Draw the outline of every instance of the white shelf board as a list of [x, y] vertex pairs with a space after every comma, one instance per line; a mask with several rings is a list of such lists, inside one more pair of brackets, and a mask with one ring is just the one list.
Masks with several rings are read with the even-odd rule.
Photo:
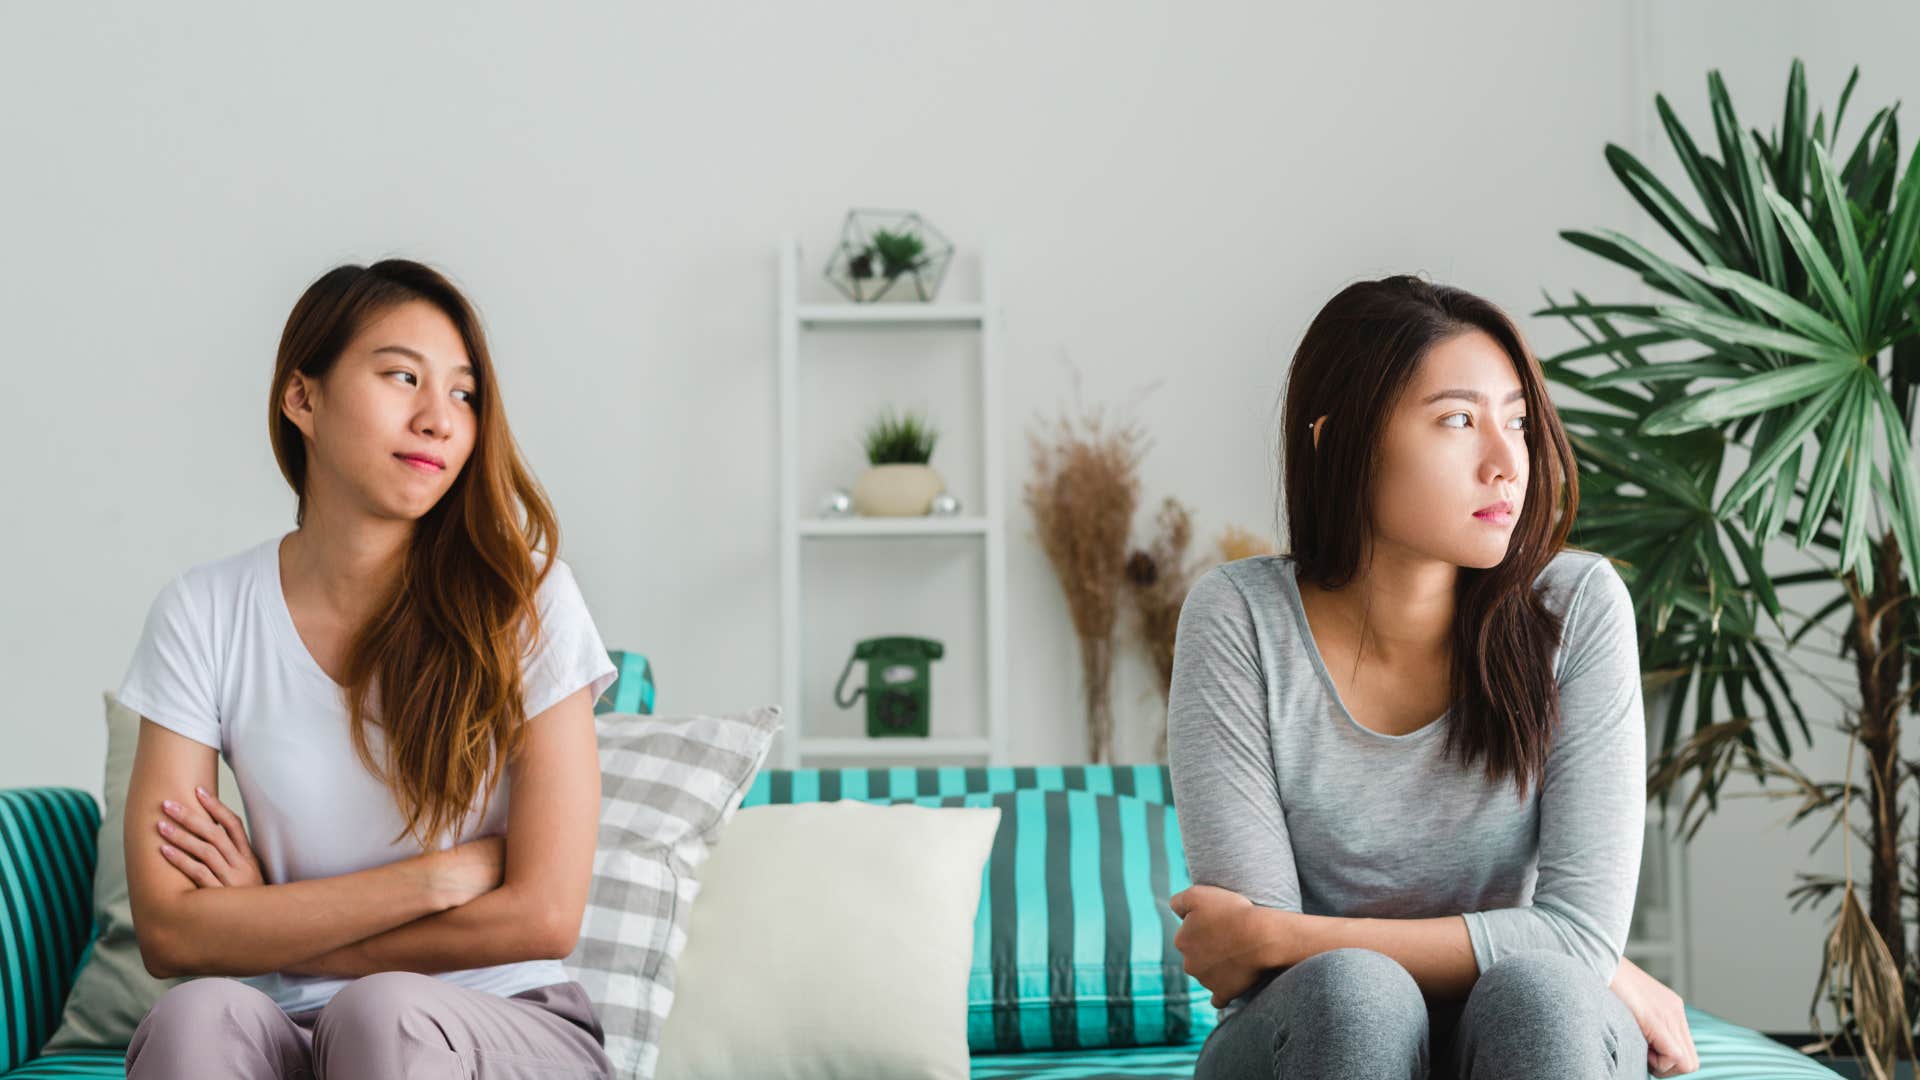
[[978, 326], [983, 324], [985, 305], [977, 303], [884, 303], [858, 304], [850, 303], [796, 304], [794, 311], [802, 326]]
[[989, 740], [983, 737], [959, 738], [884, 737], [880, 738], [837, 738], [809, 737], [800, 739], [800, 754], [806, 757], [834, 756], [849, 757], [964, 756], [987, 756], [991, 750]]
[[818, 538], [831, 537], [892, 537], [984, 535], [990, 530], [990, 520], [985, 517], [869, 517], [815, 519], [803, 521], [798, 527], [801, 536]]

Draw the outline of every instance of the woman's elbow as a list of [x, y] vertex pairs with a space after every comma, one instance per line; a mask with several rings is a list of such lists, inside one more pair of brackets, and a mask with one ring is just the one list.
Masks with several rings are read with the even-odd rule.
[[174, 979], [187, 974], [186, 965], [178, 955], [169, 938], [151, 925], [144, 927], [136, 925], [135, 930], [136, 941], [143, 965], [150, 976], [156, 979]]
[[1590, 962], [1594, 965], [1595, 971], [1606, 984], [1611, 985], [1619, 970], [1625, 957], [1624, 948], [1610, 943], [1596, 951]]
[[194, 954], [193, 936], [183, 932], [177, 908], [181, 897], [136, 898], [131, 901], [129, 914], [143, 965], [150, 975], [158, 979], [170, 979], [207, 974], [204, 957]]
[[542, 957], [546, 959], [564, 960], [572, 954], [577, 944], [579, 936], [578, 927], [563, 933], [551, 935]]
[[1586, 967], [1604, 983], [1610, 985], [1621, 963], [1624, 952], [1624, 942], [1595, 931], [1576, 931], [1569, 934], [1569, 954]]
[[542, 929], [539, 941], [539, 958], [563, 960], [573, 953], [579, 939], [584, 913], [578, 909], [564, 909], [550, 912], [538, 922]]

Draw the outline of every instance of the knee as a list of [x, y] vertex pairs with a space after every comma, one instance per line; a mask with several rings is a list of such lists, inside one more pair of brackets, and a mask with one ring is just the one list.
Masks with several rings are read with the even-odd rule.
[[231, 978], [205, 977], [180, 983], [164, 992], [141, 1021], [142, 1028], [173, 1029], [183, 1025], [198, 1029], [210, 1024], [229, 1026], [244, 1024], [248, 1017], [278, 1007], [269, 997], [256, 988]]
[[278, 1005], [262, 991], [232, 978], [208, 977], [184, 981], [165, 991], [141, 1019], [129, 1043], [124, 1062], [131, 1075], [175, 1075], [192, 1061], [205, 1065], [203, 1048], [209, 1044], [222, 1046], [267, 1045], [273, 1036], [272, 1024], [281, 1016]]
[[1243, 1063], [1252, 1062], [1261, 1075], [1286, 1076], [1317, 1075], [1342, 1076], [1425, 1075], [1428, 1062], [1428, 1019], [1424, 999], [1412, 976], [1395, 960], [1372, 950], [1349, 948], [1320, 953], [1286, 970], [1260, 991], [1247, 1008], [1265, 1021], [1246, 1031], [1262, 1036], [1244, 1044]]
[[1461, 1074], [1487, 1077], [1549, 1075], [1571, 1078], [1617, 1076], [1623, 1060], [1634, 1068], [1645, 1051], [1636, 1026], [1599, 976], [1580, 961], [1561, 954], [1529, 953], [1500, 960], [1479, 977], [1468, 997], [1461, 1020], [1463, 1034], [1455, 1044]]
[[354, 980], [340, 990], [326, 1003], [315, 1020], [313, 1034], [316, 1045], [344, 1036], [355, 1041], [366, 1040], [397, 1031], [403, 1023], [421, 1009], [428, 993], [438, 983], [430, 976], [413, 972], [389, 971], [365, 975]]
[[1558, 953], [1536, 952], [1510, 956], [1493, 965], [1476, 980], [1465, 1007], [1479, 1022], [1474, 1026], [1487, 1031], [1486, 1020], [1492, 1020], [1496, 1030], [1574, 1030], [1592, 1027], [1601, 1022], [1600, 998], [1594, 991], [1605, 989], [1586, 966], [1574, 958]]
[[1423, 1027], [1426, 1017], [1425, 1001], [1417, 983], [1403, 966], [1383, 953], [1361, 948], [1344, 948], [1317, 954], [1290, 969], [1263, 991], [1261, 997], [1285, 995], [1296, 1010], [1305, 1005], [1318, 1015], [1340, 1017], [1343, 1025], [1380, 1032]]
[[1347, 1062], [1348, 1067], [1382, 1067], [1424, 1054], [1427, 1046], [1427, 1002], [1414, 978], [1394, 959], [1371, 949], [1334, 949], [1316, 954], [1285, 970], [1248, 1003], [1247, 1011], [1262, 1018], [1272, 1031], [1277, 1055], [1287, 1047], [1303, 1055]]

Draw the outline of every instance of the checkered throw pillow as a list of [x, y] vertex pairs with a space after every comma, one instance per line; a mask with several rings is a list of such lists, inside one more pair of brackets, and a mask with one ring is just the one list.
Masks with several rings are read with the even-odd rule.
[[606, 1049], [620, 1080], [649, 1080], [654, 1075], [660, 1033], [673, 1000], [677, 959], [685, 945], [688, 914], [699, 890], [698, 872], [723, 826], [731, 819], [764, 760], [779, 724], [779, 706], [767, 706], [729, 716], [658, 717], [608, 712], [597, 717], [603, 796], [593, 881], [578, 944], [565, 963], [569, 974], [585, 987], [606, 1034]]

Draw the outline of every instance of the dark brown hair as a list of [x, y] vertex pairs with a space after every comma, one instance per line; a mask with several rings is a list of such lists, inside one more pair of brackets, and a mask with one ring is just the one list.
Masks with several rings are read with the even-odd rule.
[[[1528, 419], [1525, 440], [1530, 465], [1524, 502], [1504, 561], [1491, 568], [1460, 567], [1452, 626], [1447, 751], [1466, 767], [1480, 761], [1490, 782], [1513, 779], [1521, 795], [1541, 780], [1561, 715], [1552, 662], [1563, 624], [1538, 593], [1535, 579], [1565, 546], [1578, 502], [1577, 468], [1536, 359], [1509, 318], [1497, 306], [1469, 293], [1407, 275], [1351, 284], [1329, 301], [1312, 321], [1295, 355], [1287, 382], [1282, 443], [1288, 538], [1299, 577], [1326, 589], [1338, 589], [1355, 579], [1372, 533], [1371, 509], [1381, 433], [1430, 348], [1463, 332], [1483, 331], [1508, 354], [1523, 389]], [[1317, 450], [1310, 425], [1326, 415]]]
[[[391, 258], [369, 266], [341, 265], [316, 280], [296, 302], [282, 334], [269, 399], [270, 438], [280, 469], [299, 499], [295, 524], [305, 521], [307, 450], [301, 430], [281, 411], [285, 388], [296, 372], [319, 380], [331, 370], [353, 338], [371, 319], [400, 304], [422, 300], [443, 312], [459, 331], [474, 370], [476, 430], [474, 449], [446, 494], [417, 521], [397, 580], [350, 643], [344, 672], [353, 744], [363, 763], [390, 787], [412, 833], [425, 851], [443, 833], [457, 831], [480, 794], [483, 817], [497, 777], [523, 741], [522, 664], [539, 632], [536, 591], [557, 556], [559, 531], [552, 507], [520, 455], [507, 425], [494, 368], [478, 316], [459, 290], [439, 272], [416, 262]], [[366, 727], [376, 722], [385, 734], [387, 761], [374, 760]], [[536, 568], [532, 553], [544, 549], [547, 558]]]

